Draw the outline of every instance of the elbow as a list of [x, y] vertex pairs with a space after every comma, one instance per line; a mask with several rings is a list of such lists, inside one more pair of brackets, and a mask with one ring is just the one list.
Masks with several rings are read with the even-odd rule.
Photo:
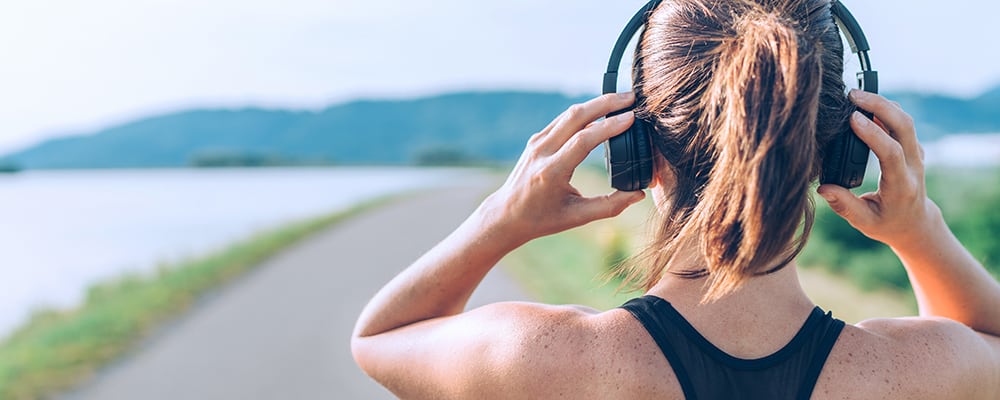
[[366, 327], [361, 317], [356, 323], [352, 332], [350, 346], [353, 359], [360, 369], [370, 376], [371, 374], [367, 368], [370, 359], [370, 355], [368, 350], [370, 338], [365, 335]]
[[370, 379], [389, 390], [395, 392], [391, 389], [386, 380], [387, 374], [392, 368], [392, 364], [387, 364], [385, 360], [379, 361], [378, 342], [376, 338], [353, 335], [351, 339], [351, 350], [352, 356], [356, 364]]
[[351, 337], [351, 351], [353, 359], [360, 369], [370, 376], [372, 376], [370, 357], [369, 347], [368, 343], [371, 339], [367, 338], [361, 337], [356, 334]]

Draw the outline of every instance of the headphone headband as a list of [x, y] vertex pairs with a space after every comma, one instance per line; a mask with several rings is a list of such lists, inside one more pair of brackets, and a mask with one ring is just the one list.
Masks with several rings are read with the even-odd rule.
[[[877, 93], [878, 89], [877, 74], [872, 70], [868, 52], [870, 48], [866, 37], [858, 22], [846, 7], [838, 0], [832, 0], [831, 5], [831, 11], [835, 22], [843, 33], [847, 40], [853, 53], [858, 55], [862, 71], [858, 73], [859, 86], [866, 91]], [[625, 51], [629, 43], [635, 35], [645, 24], [650, 14], [663, 0], [651, 0], [638, 11], [630, 20], [618, 38], [612, 52], [606, 73], [604, 75], [602, 93], [604, 94], [617, 92], [617, 81], [619, 68]]]
[[607, 71], [604, 76], [602, 94], [614, 93], [617, 92], [617, 76], [624, 53], [629, 43], [639, 29], [643, 27], [647, 20], [648, 14], [660, 4], [662, 0], [651, 0], [639, 10], [630, 20], [618, 38], [614, 47], [608, 64]]

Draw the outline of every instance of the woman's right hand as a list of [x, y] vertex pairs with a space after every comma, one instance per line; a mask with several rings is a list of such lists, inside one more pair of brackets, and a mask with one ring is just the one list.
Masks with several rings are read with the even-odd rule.
[[[889, 245], [905, 267], [916, 297], [921, 317], [941, 317], [958, 322], [980, 334], [956, 328], [944, 319], [916, 319], [898, 322], [893, 328], [898, 336], [901, 325], [917, 336], [938, 329], [937, 338], [947, 337], [942, 344], [949, 346], [948, 355], [953, 356], [960, 350], [965, 376], [997, 371], [1000, 356], [1000, 284], [959, 241], [945, 224], [939, 208], [927, 197], [924, 179], [923, 152], [916, 138], [913, 120], [896, 104], [878, 95], [853, 90], [850, 97], [860, 108], [875, 113], [874, 122], [859, 114], [854, 115], [851, 124], [855, 132], [875, 153], [882, 168], [878, 191], [857, 196], [837, 185], [822, 185], [818, 190], [834, 210], [865, 235]], [[923, 346], [927, 345], [927, 339], [920, 339]], [[868, 327], [879, 325], [878, 319]]]
[[841, 186], [828, 184], [818, 187], [818, 193], [826, 200], [833, 210], [866, 236], [884, 243], [894, 248], [919, 246], [924, 243], [943, 226], [940, 210], [927, 196], [926, 192], [923, 159], [923, 150], [917, 140], [913, 119], [896, 104], [879, 95], [853, 89], [849, 97], [860, 108], [873, 113], [877, 121], [873, 121], [856, 111], [850, 121], [854, 131], [871, 149], [877, 157], [881, 168], [881, 174], [877, 191], [857, 196]]
[[634, 93], [607, 94], [569, 108], [543, 130], [532, 137], [504, 185], [486, 199], [477, 212], [483, 219], [483, 227], [500, 227], [501, 231], [497, 236], [509, 241], [515, 246], [536, 238], [576, 227], [598, 219], [616, 216], [629, 206], [645, 198], [642, 191], [627, 192], [616, 191], [603, 196], [585, 197], [569, 182], [575, 170], [597, 146], [626, 130], [634, 122], [634, 113], [629, 111], [607, 119], [597, 120], [612, 112], [626, 108], [635, 102]]

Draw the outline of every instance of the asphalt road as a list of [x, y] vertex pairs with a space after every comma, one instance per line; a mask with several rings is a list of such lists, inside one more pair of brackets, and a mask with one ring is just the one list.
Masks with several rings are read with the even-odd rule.
[[[482, 185], [427, 192], [351, 219], [284, 252], [245, 277], [204, 299], [188, 314], [154, 334], [129, 355], [100, 372], [94, 379], [61, 398], [70, 400], [247, 399], [378, 399], [394, 397], [358, 370], [350, 354], [349, 340], [353, 325], [365, 302], [388, 280], [457, 226], [476, 206], [488, 188]], [[524, 300], [528, 297], [499, 269], [493, 271], [473, 298], [473, 306], [499, 300]]]

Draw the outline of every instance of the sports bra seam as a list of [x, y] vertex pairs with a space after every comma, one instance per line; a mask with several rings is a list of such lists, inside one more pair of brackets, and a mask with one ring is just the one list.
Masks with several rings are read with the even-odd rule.
[[745, 359], [732, 356], [713, 344], [692, 326], [667, 300], [651, 295], [646, 295], [652, 299], [653, 306], [664, 314], [687, 339], [693, 342], [707, 354], [717, 361], [728, 367], [739, 370], [763, 370], [774, 366], [796, 354], [807, 343], [810, 336], [822, 322], [823, 312], [818, 306], [813, 309], [796, 334], [792, 339], [781, 348], [771, 354], [755, 359]]

